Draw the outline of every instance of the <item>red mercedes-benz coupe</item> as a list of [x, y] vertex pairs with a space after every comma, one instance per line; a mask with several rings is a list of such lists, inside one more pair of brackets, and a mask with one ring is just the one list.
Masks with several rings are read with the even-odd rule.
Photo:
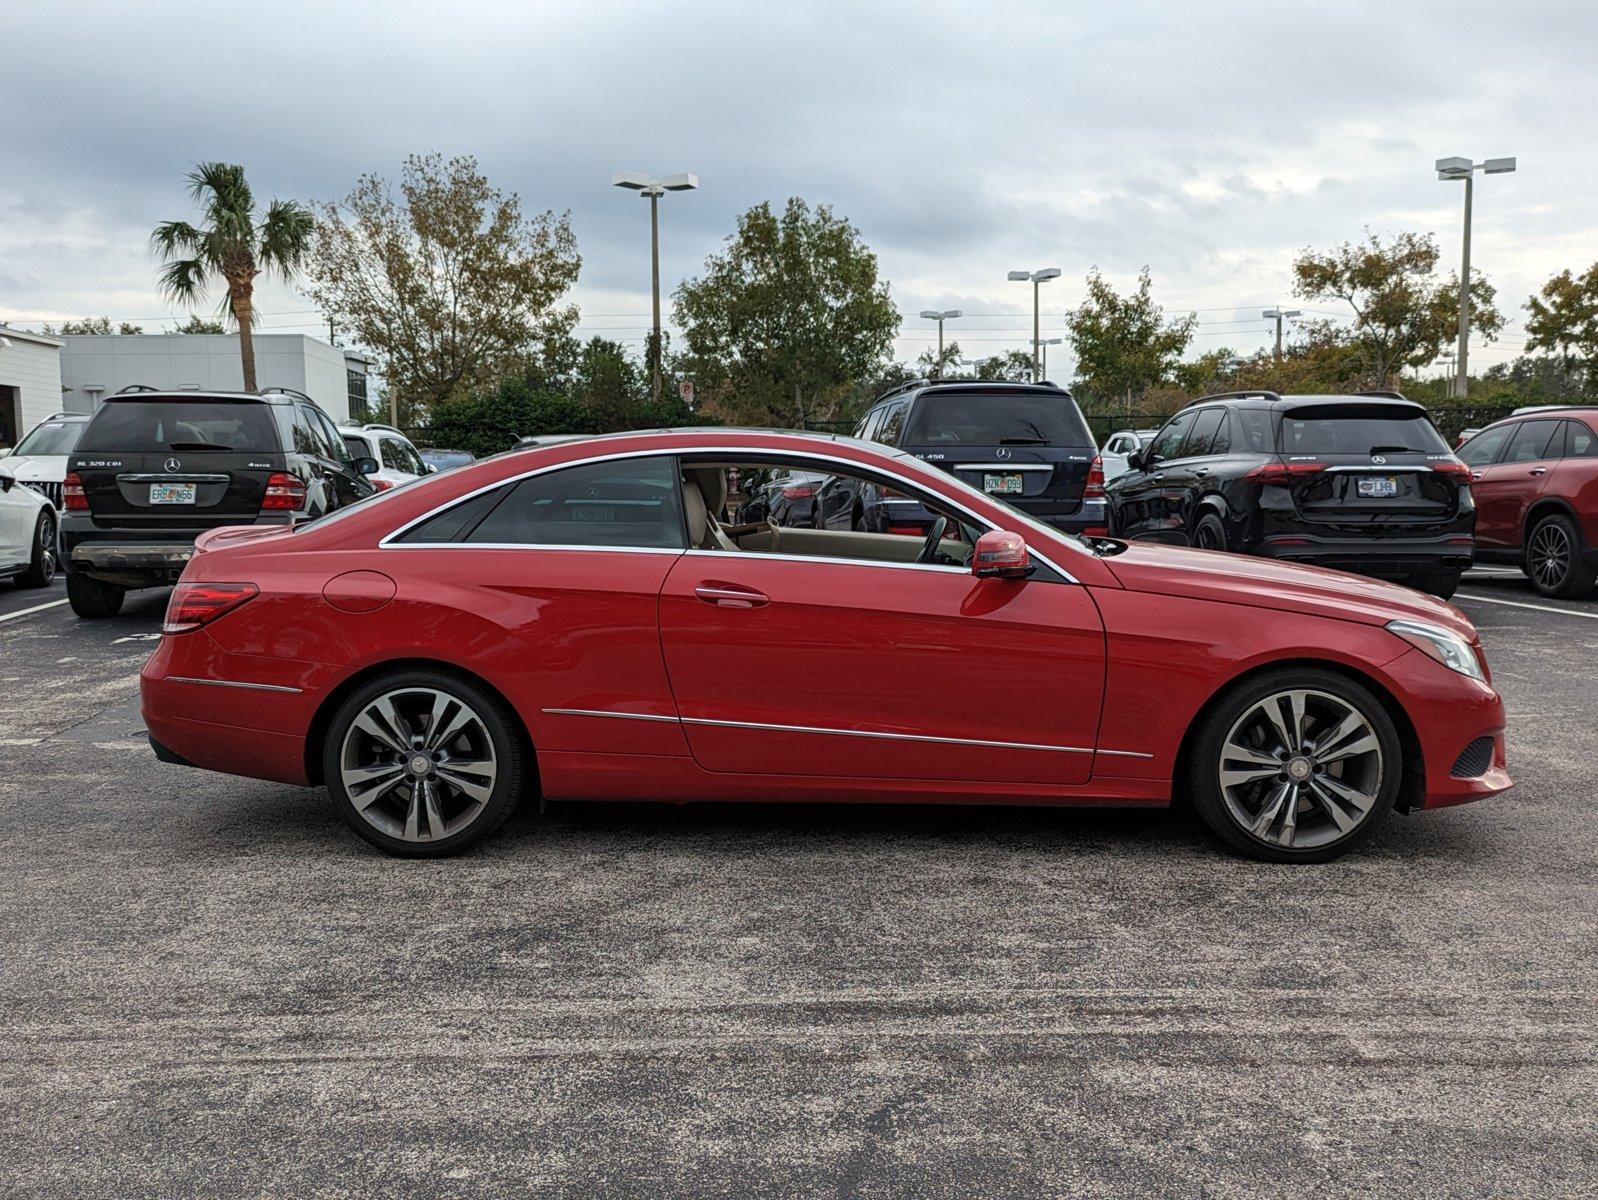
[[[204, 534], [170, 602], [161, 644], [143, 671], [143, 712], [157, 754], [166, 761], [303, 785], [326, 785], [345, 821], [370, 843], [403, 856], [459, 851], [495, 830], [529, 790], [553, 799], [919, 801], [1161, 806], [1185, 794], [1224, 843], [1266, 860], [1325, 861], [1363, 841], [1389, 811], [1446, 806], [1506, 790], [1502, 713], [1472, 625], [1451, 606], [1393, 584], [1266, 560], [1063, 535], [915, 457], [868, 443], [795, 433], [696, 429], [570, 440], [484, 460], [290, 529], [245, 527]], [[728, 523], [727, 513], [778, 473], [859, 478], [920, 503], [936, 517], [925, 537]], [[965, 472], [1002, 496], [1013, 472], [998, 457]]]

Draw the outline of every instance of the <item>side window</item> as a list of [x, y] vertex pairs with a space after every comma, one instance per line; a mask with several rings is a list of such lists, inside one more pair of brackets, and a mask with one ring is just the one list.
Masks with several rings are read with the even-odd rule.
[[371, 452], [364, 438], [359, 435], [342, 435], [341, 438], [352, 461], [356, 458], [371, 457]]
[[876, 431], [880, 424], [882, 412], [874, 409], [868, 413], [856, 427], [854, 436], [862, 440], [874, 440]]
[[1231, 416], [1227, 410], [1221, 409], [1222, 418], [1216, 430], [1208, 452], [1213, 455], [1229, 454], [1231, 450]]
[[1496, 462], [1503, 448], [1518, 427], [1514, 425], [1506, 425], [1484, 431], [1476, 435], [1457, 451], [1457, 456], [1466, 464], [1473, 467], [1483, 467]]
[[1246, 452], [1254, 454], [1269, 454], [1274, 452], [1272, 421], [1271, 413], [1267, 410], [1256, 408], [1238, 408], [1233, 411], [1232, 435], [1234, 447], [1240, 450], [1246, 447]]
[[466, 537], [467, 543], [683, 549], [686, 545], [680, 481], [673, 460], [666, 457], [614, 460], [562, 468], [522, 480]]
[[501, 501], [511, 488], [507, 485], [464, 501], [422, 522], [394, 540], [403, 544], [436, 544], [460, 542], [477, 523]]
[[402, 440], [397, 440], [397, 448], [402, 460], [406, 463], [405, 469], [414, 474], [421, 475], [427, 474], [427, 467], [414, 447], [409, 442]]
[[1225, 409], [1213, 407], [1198, 412], [1182, 445], [1181, 453], [1182, 457], [1193, 457], [1207, 455], [1215, 433], [1225, 415]]
[[1565, 424], [1564, 456], [1572, 458], [1598, 457], [1598, 438], [1589, 426], [1578, 420], [1567, 420]]
[[1149, 454], [1150, 460], [1167, 460], [1177, 457], [1188, 429], [1193, 421], [1193, 414], [1185, 413], [1174, 418], [1160, 431], [1151, 444]]
[[904, 402], [891, 407], [884, 412], [879, 431], [875, 435], [874, 440], [892, 446], [897, 446], [902, 429], [905, 415], [908, 405]]
[[399, 451], [399, 445], [393, 438], [379, 438], [379, 447], [382, 465], [386, 469], [403, 472], [408, 470]]
[[326, 442], [331, 449], [333, 460], [348, 466], [353, 466], [353, 458], [332, 420], [319, 409], [315, 409], [312, 414]]
[[314, 413], [305, 405], [296, 405], [296, 448], [304, 453], [330, 460], [336, 460], [336, 456]]
[[1508, 463], [1518, 463], [1538, 461], [1548, 457], [1548, 447], [1561, 422], [1546, 420], [1534, 420], [1522, 422], [1511, 440], [1504, 461]]

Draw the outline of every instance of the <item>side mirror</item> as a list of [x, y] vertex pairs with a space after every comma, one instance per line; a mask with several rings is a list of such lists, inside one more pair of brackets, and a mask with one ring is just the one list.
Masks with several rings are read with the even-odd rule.
[[993, 530], [981, 535], [976, 541], [971, 560], [972, 574], [980, 578], [1024, 578], [1032, 572], [1027, 544], [1020, 535], [1009, 531]]
[[1144, 469], [1145, 464], [1144, 457], [1144, 450], [1131, 450], [1126, 457], [1128, 467], [1132, 470], [1140, 471]]
[[0, 493], [8, 493], [12, 488], [16, 481], [14, 476], [11, 471], [3, 467], [0, 467]]
[[428, 464], [430, 465], [426, 465], [426, 474], [434, 474], [439, 472], [439, 466]]
[[367, 455], [354, 459], [354, 467], [359, 474], [366, 476], [376, 473], [381, 468], [377, 460]]

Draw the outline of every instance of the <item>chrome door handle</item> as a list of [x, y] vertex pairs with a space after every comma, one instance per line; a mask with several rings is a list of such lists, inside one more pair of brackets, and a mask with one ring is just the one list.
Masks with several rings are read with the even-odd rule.
[[1195, 473], [1198, 478], [1205, 478], [1210, 472], [1210, 468], [1200, 468]]
[[1471, 478], [1473, 482], [1482, 480], [1482, 472], [1477, 471], [1473, 471], [1471, 474]]
[[1547, 473], [1547, 468], [1534, 468], [1529, 471], [1530, 476], [1540, 476]]
[[769, 603], [769, 597], [751, 589], [707, 583], [695, 588], [694, 593], [698, 599], [706, 603], [724, 607], [741, 608], [750, 608], [763, 606]]
[[1163, 481], [1165, 477], [1164, 473], [1157, 473], [1152, 477], [1154, 482], [1158, 483]]

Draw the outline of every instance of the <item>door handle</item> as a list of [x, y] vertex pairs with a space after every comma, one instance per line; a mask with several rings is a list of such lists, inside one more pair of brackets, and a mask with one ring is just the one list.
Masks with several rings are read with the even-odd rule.
[[764, 606], [769, 603], [769, 597], [757, 591], [737, 586], [706, 582], [696, 587], [693, 592], [697, 598], [706, 603], [723, 607], [738, 608], [751, 608]]
[[1152, 477], [1154, 482], [1158, 483], [1163, 482], [1165, 476], [1163, 472], [1157, 473]]
[[1205, 478], [1210, 472], [1210, 468], [1199, 468], [1195, 473], [1198, 478]]
[[1471, 478], [1473, 482], [1481, 480], [1483, 476], [1481, 471], [1473, 471], [1471, 474]]
[[1547, 473], [1547, 468], [1542, 468], [1540, 467], [1531, 469], [1528, 473], [1532, 476], [1540, 476]]

